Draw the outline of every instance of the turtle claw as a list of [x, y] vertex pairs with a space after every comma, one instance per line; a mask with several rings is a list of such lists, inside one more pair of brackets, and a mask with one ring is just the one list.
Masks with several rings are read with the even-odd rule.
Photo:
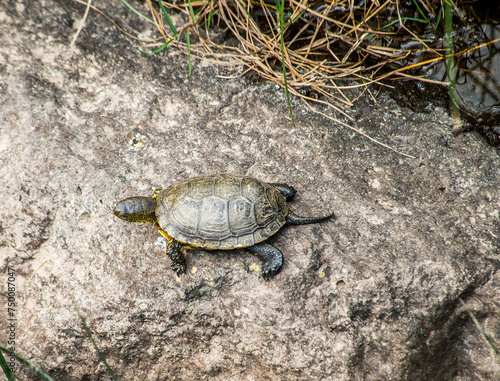
[[172, 261], [171, 266], [172, 270], [176, 273], [179, 278], [181, 275], [186, 273], [186, 268], [185, 259], [183, 253], [180, 251], [183, 245], [181, 243], [172, 239], [168, 241], [167, 246], [166, 252], [168, 256]]
[[266, 282], [270, 281], [270, 280], [274, 275], [275, 274], [271, 274], [270, 271], [263, 270], [262, 272], [262, 276], [263, 278]]
[[182, 275], [186, 273], [186, 269], [185, 266], [181, 267], [176, 263], [171, 263], [172, 270], [174, 271], [179, 278], [181, 278], [181, 274]]
[[262, 275], [265, 280], [269, 280], [278, 272], [282, 265], [283, 261], [283, 256], [280, 250], [266, 243], [260, 243], [255, 245], [248, 248], [250, 252], [258, 256], [262, 259], [263, 263], [262, 270]]
[[269, 267], [263, 268], [262, 272], [262, 276], [264, 279], [264, 280], [268, 281], [273, 277], [274, 277], [281, 267], [281, 264], [274, 264]]

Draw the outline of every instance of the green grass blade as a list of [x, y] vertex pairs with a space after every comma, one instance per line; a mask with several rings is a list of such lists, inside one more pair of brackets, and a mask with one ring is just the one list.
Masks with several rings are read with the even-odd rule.
[[209, 13], [207, 17], [206, 21], [205, 21], [199, 26], [203, 26], [205, 23], [207, 31], [210, 27], [211, 18], [218, 13], [219, 13], [219, 10], [215, 10], [215, 11]]
[[422, 10], [418, 4], [417, 0], [413, 0], [414, 3], [418, 11], [418, 12], [422, 17], [425, 21], [427, 23], [429, 23], [429, 20]]
[[281, 49], [282, 65], [284, 84], [287, 101], [288, 106], [293, 126], [295, 126], [295, 123], [292, 109], [290, 100], [290, 96], [288, 87], [286, 71], [286, 67], [284, 49], [284, 0], [280, 4], [280, 0], [275, 0], [277, 9], [279, 16], [280, 37], [281, 45]]
[[[284, 27], [288, 27], [288, 26], [293, 24], [294, 23], [301, 18], [306, 11], [307, 10], [303, 10], [302, 12], [298, 14], [295, 18], [291, 18], [287, 21], [283, 23]], [[279, 25], [276, 27], [274, 27], [267, 32], [263, 32], [264, 34], [268, 35], [275, 32], [280, 27]]]
[[237, 1], [240, 5], [242, 11], [244, 11], [247, 16], [249, 20], [253, 20], [253, 18], [250, 14], [246, 9], [247, 8], [245, 3], [240, 0], [237, 0]]
[[286, 25], [290, 25], [297, 21], [297, 20], [303, 16], [306, 11], [305, 9], [302, 11], [293, 19], [290, 18], [287, 22]]
[[190, 34], [188, 29], [186, 32], [186, 41], [188, 56], [188, 75], [190, 78], [192, 69], [191, 62], [190, 45]]
[[[159, 5], [163, 15], [164, 16], [166, 21], [170, 28], [170, 30], [174, 33], [174, 37], [178, 37], [178, 33], [167, 12], [166, 9], [163, 4], [162, 0], [158, 0]], [[123, 1], [125, 0], [121, 0]]]
[[5, 375], [6, 375], [8, 381], [16, 381], [14, 376], [9, 368], [7, 363], [2, 353], [2, 351], [0, 351], [0, 365], [3, 370]]
[[[52, 378], [33, 365], [27, 360], [21, 356], [15, 353], [14, 354], [15, 358], [22, 364], [29, 368], [34, 374], [42, 379], [42, 380], [47, 381], [54, 381]], [[2, 346], [0, 346], [0, 351], [7, 353], [11, 354], [10, 350]]]
[[88, 327], [84, 318], [80, 316], [82, 324], [97, 353], [101, 361], [105, 366], [110, 376], [114, 381], [118, 381], [118, 380], [114, 372], [107, 362], [104, 356], [94, 339], [91, 331], [89, 327]]
[[124, 5], [129, 8], [132, 12], [136, 14], [140, 17], [149, 22], [155, 25], [157, 24], [151, 19], [145, 16], [137, 10], [125, 0], [121, 0]]
[[[188, 29], [186, 32], [186, 39], [188, 58], [188, 74], [189, 78], [191, 76], [192, 66], [191, 58], [190, 39], [190, 33]], [[190, 16], [193, 23], [197, 22], [196, 21], [195, 18], [195, 14], [192, 5], [191, 0], [188, 0], [188, 4]]]
[[[401, 21], [413, 21], [423, 23], [427, 23], [429, 22], [423, 19], [422, 19], [407, 17], [403, 17], [402, 16]], [[380, 28], [383, 30], [395, 24], [397, 24], [399, 23], [399, 19], [395, 19], [386, 25]]]
[[192, 21], [195, 22], [195, 15], [194, 10], [192, 6], [191, 0], [189, 0], [188, 3], [189, 10]]
[[138, 49], [137, 50], [144, 55], [152, 55], [164, 49], [171, 43], [175, 40], [174, 39], [170, 39], [170, 40], [163, 44], [162, 45], [151, 52], [148, 52]]
[[456, 87], [456, 81], [457, 71], [454, 57], [453, 32], [453, 21], [452, 6], [445, 0], [444, 5], [445, 31], [444, 42], [446, 50], [446, 58], [445, 58], [447, 78], [449, 83], [448, 89], [448, 93], [450, 100], [451, 109], [452, 115], [459, 115], [459, 99]]
[[443, 6], [441, 6], [438, 13], [436, 20], [436, 22], [434, 26], [434, 29], [438, 29], [437, 28], [440, 22], [443, 15]]

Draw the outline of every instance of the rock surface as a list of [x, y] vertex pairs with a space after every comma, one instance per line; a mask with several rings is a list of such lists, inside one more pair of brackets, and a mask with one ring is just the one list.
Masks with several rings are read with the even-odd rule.
[[[500, 380], [500, 361], [472, 320], [471, 313], [498, 348], [500, 344], [499, 268], [500, 264], [500, 156], [474, 133], [453, 137], [450, 119], [442, 108], [422, 114], [399, 108], [383, 93], [375, 102], [363, 99], [346, 111], [366, 134], [416, 158], [402, 156], [314, 113], [295, 100], [296, 128], [291, 126], [283, 92], [272, 84], [252, 85], [241, 78], [221, 79], [235, 72], [195, 62], [192, 77], [188, 78], [185, 58], [164, 53], [151, 57], [141, 56], [107, 20], [93, 11], [74, 48], [70, 48], [74, 21], [83, 15], [84, 7], [76, 2], [49, 0], [29, 3], [10, 0], [0, 3], [0, 193], [3, 199], [0, 208], [0, 305], [7, 310], [8, 271], [15, 271], [15, 349], [56, 380], [102, 380], [110, 378], [84, 328], [82, 318], [119, 380]], [[192, 176], [219, 172], [247, 174], [269, 182], [289, 182], [299, 191], [291, 208], [302, 215], [320, 215], [334, 210], [338, 219], [324, 224], [284, 228], [271, 242], [283, 251], [285, 262], [281, 272], [268, 283], [260, 277], [258, 259], [245, 251], [223, 252], [192, 251], [187, 254], [188, 274], [178, 280], [162, 250], [162, 239], [150, 225], [128, 224], [112, 216], [115, 201], [133, 195], [149, 195], [155, 189]], [[131, 28], [146, 28], [118, 2], [99, 2], [99, 6]], [[8, 341], [8, 314], [0, 313], [0, 344]], [[20, 379], [34, 377], [21, 367], [15, 369]]]

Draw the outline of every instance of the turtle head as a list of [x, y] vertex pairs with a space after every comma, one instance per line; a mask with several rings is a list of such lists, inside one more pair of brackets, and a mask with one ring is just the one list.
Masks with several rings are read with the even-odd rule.
[[116, 216], [126, 221], [133, 222], [152, 223], [156, 222], [156, 216], [155, 214], [157, 203], [156, 199], [151, 197], [130, 197], [119, 202], [114, 209], [113, 212]]

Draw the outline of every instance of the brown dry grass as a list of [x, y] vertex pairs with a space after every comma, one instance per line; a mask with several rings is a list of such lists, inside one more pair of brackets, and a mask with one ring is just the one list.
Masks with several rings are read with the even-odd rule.
[[[402, 77], [412, 77], [411, 70], [424, 63], [410, 63], [417, 50], [420, 57], [427, 57], [426, 64], [434, 59], [441, 60], [443, 53], [427, 45], [413, 30], [415, 21], [402, 17], [399, 10], [399, 1], [367, 2], [364, 7], [355, 7], [352, 0], [315, 1], [299, 0], [287, 0], [285, 6], [286, 20], [283, 31], [285, 37], [284, 52], [288, 90], [302, 99], [322, 103], [342, 111], [344, 105], [352, 105], [356, 98], [350, 98], [345, 90], [359, 86], [369, 93], [371, 84], [376, 83], [382, 86], [388, 86], [388, 80]], [[196, 36], [196, 43], [191, 38], [190, 53], [194, 57], [213, 60], [225, 64], [237, 62], [246, 68], [245, 72], [254, 71], [261, 77], [285, 87], [284, 76], [280, 66], [282, 57], [278, 16], [274, 4], [260, 0], [245, 1], [207, 0], [192, 0], [191, 5], [196, 11], [195, 19], [190, 18], [189, 3], [163, 3], [167, 11], [175, 10], [185, 14], [185, 23], [177, 29], [179, 36], [189, 30], [191, 36]], [[164, 39], [187, 54], [188, 46], [175, 36], [165, 24], [157, 2], [145, 1]], [[205, 24], [208, 15], [217, 12], [218, 25], [237, 39], [238, 45], [215, 42]], [[421, 7], [432, 18], [438, 17], [426, 0], [418, 0]], [[395, 45], [391, 42], [404, 39], [417, 41], [411, 48], [402, 48], [400, 42]], [[386, 27], [392, 20], [396, 20], [393, 26]]]
[[[313, 105], [319, 103], [332, 108], [352, 120], [344, 111], [346, 106], [350, 106], [366, 92], [375, 100], [378, 91], [384, 86], [391, 87], [391, 81], [407, 78], [447, 85], [449, 83], [428, 79], [418, 74], [420, 69], [427, 69], [446, 58], [464, 54], [498, 40], [446, 56], [445, 49], [441, 48], [439, 35], [443, 34], [442, 10], [444, 0], [415, 0], [405, 2], [403, 9], [399, 0], [285, 0], [284, 5], [284, 24], [281, 30], [275, 0], [204, 0], [166, 1], [162, 3], [168, 18], [175, 14], [176, 26], [172, 29], [156, 0], [144, 0], [150, 17], [135, 12], [152, 23], [159, 33], [157, 38], [146, 41], [119, 28], [116, 22], [91, 4], [92, 0], [73, 0], [87, 6], [86, 16], [90, 8], [104, 15], [126, 35], [142, 42], [137, 47], [142, 50], [147, 49], [154, 53], [168, 46], [170, 54], [177, 52], [188, 55], [190, 71], [192, 57], [236, 68], [242, 65], [245, 69], [237, 75], [253, 72], [265, 80], [272, 81], [300, 99], [314, 112], [319, 112]], [[320, 112], [324, 116], [357, 132], [388, 149], [398, 152], [339, 120]], [[283, 49], [281, 45], [281, 32], [284, 37]], [[219, 36], [232, 36], [232, 41]], [[131, 7], [126, 0], [121, 0], [126, 6]], [[455, 8], [456, 14], [461, 15], [460, 9]], [[362, 91], [349, 91], [355, 87]]]

